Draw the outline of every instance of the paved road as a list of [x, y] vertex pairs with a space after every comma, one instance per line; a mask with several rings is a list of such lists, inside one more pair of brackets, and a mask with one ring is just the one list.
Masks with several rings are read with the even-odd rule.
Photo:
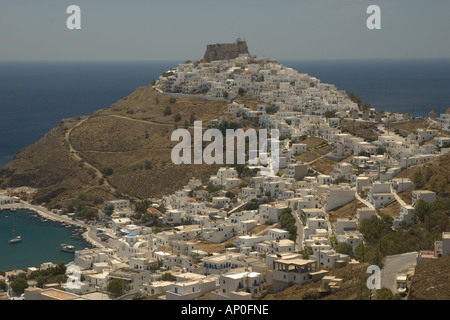
[[417, 252], [411, 252], [407, 253], [385, 257], [383, 269], [381, 271], [381, 287], [389, 288], [393, 293], [397, 293], [396, 286], [396, 278], [398, 274], [403, 273], [408, 273], [413, 274], [416, 264], [416, 260]]
[[297, 232], [297, 236], [296, 240], [295, 251], [298, 251], [303, 249], [303, 242], [304, 238], [303, 229], [304, 228], [303, 224], [300, 219], [299, 214], [297, 210], [293, 211], [292, 212], [293, 217], [294, 216], [296, 220]]

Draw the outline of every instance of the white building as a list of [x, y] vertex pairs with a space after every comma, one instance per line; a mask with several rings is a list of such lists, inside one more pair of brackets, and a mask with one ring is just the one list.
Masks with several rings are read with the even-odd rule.
[[425, 190], [414, 190], [412, 193], [412, 206], [414, 206], [414, 208], [419, 200], [423, 200], [428, 203], [431, 203], [435, 201], [436, 199], [436, 193], [431, 191]]
[[263, 274], [257, 272], [253, 272], [246, 271], [239, 273], [230, 273], [224, 274], [220, 276], [220, 287], [218, 291], [211, 294], [211, 300], [249, 300], [253, 298], [257, 297], [261, 295], [263, 291], [263, 286], [265, 282]]
[[110, 206], [112, 206], [113, 207], [115, 211], [125, 211], [130, 209], [130, 201], [128, 200], [121, 199], [119, 200], [115, 200], [105, 201], [104, 203], [103, 210], [105, 211], [106, 208]]

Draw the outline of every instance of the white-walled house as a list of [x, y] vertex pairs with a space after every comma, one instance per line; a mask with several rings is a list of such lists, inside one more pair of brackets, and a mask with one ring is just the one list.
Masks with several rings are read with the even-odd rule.
[[305, 238], [307, 238], [311, 235], [316, 233], [316, 230], [321, 229], [328, 229], [327, 220], [323, 217], [314, 217], [312, 218], [308, 218], [306, 221], [306, 225], [304, 228], [304, 234]]
[[203, 232], [203, 238], [205, 241], [209, 241], [215, 243], [221, 243], [227, 240], [236, 236], [237, 236], [238, 232], [238, 226], [230, 224], [221, 224], [217, 226], [217, 227], [210, 230], [207, 230]]
[[297, 259], [280, 259], [273, 261], [272, 272], [273, 284], [275, 289], [281, 289], [293, 284], [303, 284], [308, 283], [314, 281], [320, 280], [322, 276], [326, 273], [318, 272], [317, 261], [313, 260], [308, 260], [296, 258]]
[[12, 197], [7, 196], [4, 196], [0, 197], [0, 205], [10, 204], [14, 203], [14, 198]]
[[285, 202], [277, 202], [279, 203], [274, 203], [264, 204], [259, 206], [259, 213], [260, 219], [259, 224], [263, 224], [268, 221], [272, 223], [278, 223], [282, 211], [288, 207], [283, 203]]
[[348, 230], [350, 231], [345, 231], [341, 234], [336, 235], [337, 241], [340, 243], [345, 243], [352, 246], [353, 250], [360, 244], [361, 244], [363, 240], [363, 236], [359, 231], [353, 230]]
[[411, 224], [415, 223], [415, 208], [411, 205], [402, 205], [399, 211], [400, 216], [401, 220], [409, 224]]
[[249, 300], [258, 296], [262, 294], [265, 281], [263, 274], [257, 272], [253, 272], [246, 271], [238, 273], [232, 273], [232, 272], [221, 275], [219, 280], [220, 286], [219, 290], [211, 294], [211, 300]]
[[121, 268], [110, 272], [108, 278], [108, 282], [114, 279], [119, 279], [125, 282], [125, 293], [138, 293], [145, 283], [148, 283], [150, 278], [150, 271], [146, 270], [132, 270], [128, 268]]
[[244, 254], [231, 252], [227, 252], [222, 254], [218, 254], [211, 256], [204, 257], [202, 260], [202, 274], [206, 275], [215, 274], [221, 274], [225, 273], [230, 272], [231, 269], [241, 267], [245, 264], [239, 259], [243, 259], [247, 256]]
[[212, 203], [213, 207], [218, 208], [223, 208], [227, 206], [230, 202], [230, 198], [226, 197], [213, 197], [212, 199]]
[[325, 209], [328, 211], [332, 210], [348, 203], [354, 200], [355, 198], [355, 190], [354, 190], [347, 186], [338, 186], [334, 187], [330, 187], [328, 191], [328, 195], [326, 201]]
[[433, 202], [436, 200], [436, 193], [428, 190], [414, 190], [412, 193], [412, 206], [416, 207], [415, 206], [419, 200], [423, 200], [428, 203], [432, 203]]
[[195, 280], [176, 282], [173, 285], [172, 289], [166, 291], [166, 300], [193, 300], [202, 296], [217, 289], [218, 277], [213, 275], [209, 275], [211, 276], [206, 276], [199, 280]]
[[329, 250], [319, 250], [315, 251], [313, 256], [310, 256], [310, 259], [313, 260], [317, 261], [317, 265], [321, 267], [322, 268], [328, 269], [341, 267], [347, 264], [349, 257], [346, 255], [338, 253], [331, 249]]
[[276, 228], [272, 228], [268, 229], [268, 236], [270, 240], [277, 240], [288, 239], [289, 237], [289, 233], [287, 230]]
[[342, 234], [346, 231], [352, 230], [356, 230], [357, 227], [356, 220], [349, 218], [337, 218], [337, 220], [334, 224], [334, 230], [333, 230], [335, 235]]
[[123, 199], [120, 199], [116, 200], [104, 201], [103, 209], [104, 211], [107, 207], [111, 206], [113, 207], [115, 211], [122, 211], [130, 209], [130, 201], [128, 200]]

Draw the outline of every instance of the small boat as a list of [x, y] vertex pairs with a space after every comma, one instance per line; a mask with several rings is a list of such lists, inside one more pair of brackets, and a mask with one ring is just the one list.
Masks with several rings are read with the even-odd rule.
[[13, 238], [9, 240], [9, 244], [13, 244], [18, 243], [22, 241], [22, 239], [21, 235], [15, 236], [15, 230], [14, 225], [15, 227], [15, 221], [14, 216], [13, 214], [12, 230], [12, 234]]
[[73, 245], [65, 244], [61, 244], [60, 246], [62, 251], [72, 253], [76, 252], [75, 251], [75, 247]]
[[18, 236], [17, 236], [10, 240], [9, 241], [10, 244], [14, 244], [22, 241], [22, 239], [20, 235]]

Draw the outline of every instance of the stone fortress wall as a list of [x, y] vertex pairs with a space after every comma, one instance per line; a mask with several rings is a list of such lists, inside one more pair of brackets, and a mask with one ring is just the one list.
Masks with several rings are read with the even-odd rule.
[[233, 43], [227, 43], [207, 45], [207, 49], [204, 56], [204, 60], [208, 62], [215, 60], [226, 60], [238, 58], [240, 54], [248, 54], [248, 47], [245, 40], [237, 40]]

